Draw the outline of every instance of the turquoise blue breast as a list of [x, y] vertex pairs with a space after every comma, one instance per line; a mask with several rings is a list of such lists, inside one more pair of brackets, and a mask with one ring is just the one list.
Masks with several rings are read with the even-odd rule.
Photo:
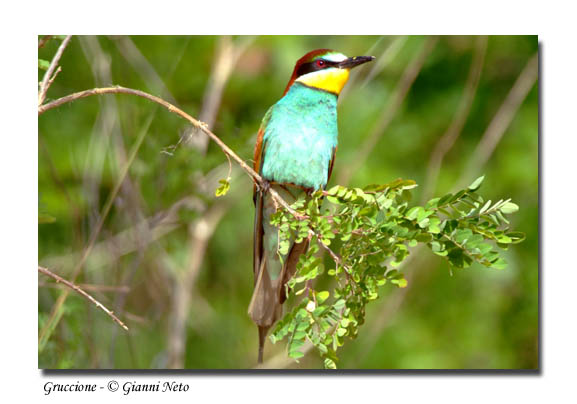
[[310, 88], [299, 83], [294, 83], [285, 96], [271, 108], [269, 121], [266, 125], [263, 140], [263, 158], [261, 174], [270, 181], [281, 183], [291, 183], [305, 187], [317, 189], [325, 187], [327, 183], [329, 167], [333, 152], [337, 145], [338, 130], [337, 125], [337, 96], [327, 92]]

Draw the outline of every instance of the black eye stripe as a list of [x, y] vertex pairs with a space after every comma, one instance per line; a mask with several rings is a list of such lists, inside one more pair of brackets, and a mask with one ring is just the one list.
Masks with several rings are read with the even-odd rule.
[[316, 71], [322, 70], [326, 68], [333, 67], [338, 65], [338, 62], [334, 62], [323, 59], [321, 60], [325, 63], [321, 66], [318, 66], [317, 63], [318, 59], [311, 62], [305, 63], [300, 66], [297, 71], [297, 77], [299, 77], [305, 74], [310, 73]]

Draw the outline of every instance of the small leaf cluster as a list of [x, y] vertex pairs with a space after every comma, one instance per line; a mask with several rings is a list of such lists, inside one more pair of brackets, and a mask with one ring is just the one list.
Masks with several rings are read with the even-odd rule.
[[230, 189], [230, 177], [227, 177], [229, 178], [219, 180], [219, 186], [215, 191], [215, 196], [218, 197], [226, 195]]
[[[292, 241], [301, 242], [308, 238], [310, 247], [300, 258], [295, 275], [286, 285], [288, 294], [294, 296], [298, 303], [277, 325], [271, 336], [273, 343], [286, 338], [289, 356], [297, 360], [303, 356], [302, 348], [307, 342], [315, 347], [322, 357], [326, 368], [335, 368], [338, 361], [337, 352], [347, 338], [354, 340], [365, 320], [365, 308], [368, 303], [377, 299], [382, 286], [388, 283], [403, 288], [408, 285], [399, 265], [409, 256], [412, 247], [423, 243], [435, 254], [446, 259], [450, 268], [465, 268], [476, 262], [488, 267], [502, 269], [507, 264], [498, 252], [525, 239], [522, 233], [509, 231], [509, 222], [505, 216], [518, 211], [518, 206], [509, 200], [485, 201], [477, 192], [483, 180], [482, 176], [466, 189], [431, 200], [423, 206], [410, 206], [410, 190], [418, 186], [414, 181], [398, 179], [392, 183], [355, 188], [336, 186], [326, 191], [318, 191], [309, 196], [300, 198], [290, 206], [301, 216], [297, 217], [281, 208], [272, 216], [271, 223], [279, 228], [279, 254], [287, 254]], [[327, 271], [319, 254], [320, 250], [328, 251], [332, 259]], [[330, 286], [320, 290], [315, 289], [316, 283]], [[315, 282], [323, 273], [327, 279]]]

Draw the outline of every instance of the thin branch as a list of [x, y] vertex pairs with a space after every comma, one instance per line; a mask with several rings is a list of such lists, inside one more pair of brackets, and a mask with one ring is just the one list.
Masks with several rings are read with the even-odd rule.
[[56, 69], [59, 61], [65, 49], [73, 36], [68, 35], [62, 42], [56, 53], [53, 58], [47, 71], [46, 72], [40, 85], [38, 97], [38, 105], [42, 105], [46, 97], [46, 94], [53, 80], [53, 76]]
[[54, 279], [56, 282], [61, 283], [67, 286], [85, 298], [108, 315], [118, 324], [124, 329], [128, 332], [128, 327], [119, 319], [115, 316], [113, 312], [108, 309], [102, 304], [90, 295], [83, 290], [78, 286], [59, 276], [55, 274], [46, 268], [38, 265], [38, 271], [41, 273]]
[[47, 88], [49, 88], [52, 84], [54, 81], [56, 77], [61, 71], [62, 70], [60, 66], [59, 65], [57, 69], [51, 78], [49, 80], [47, 84]]

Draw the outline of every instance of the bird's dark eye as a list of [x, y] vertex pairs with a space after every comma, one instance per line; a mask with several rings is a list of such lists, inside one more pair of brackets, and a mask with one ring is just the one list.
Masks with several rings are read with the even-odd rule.
[[325, 61], [321, 59], [320, 59], [316, 61], [316, 66], [319, 67], [324, 67], [325, 65]]

